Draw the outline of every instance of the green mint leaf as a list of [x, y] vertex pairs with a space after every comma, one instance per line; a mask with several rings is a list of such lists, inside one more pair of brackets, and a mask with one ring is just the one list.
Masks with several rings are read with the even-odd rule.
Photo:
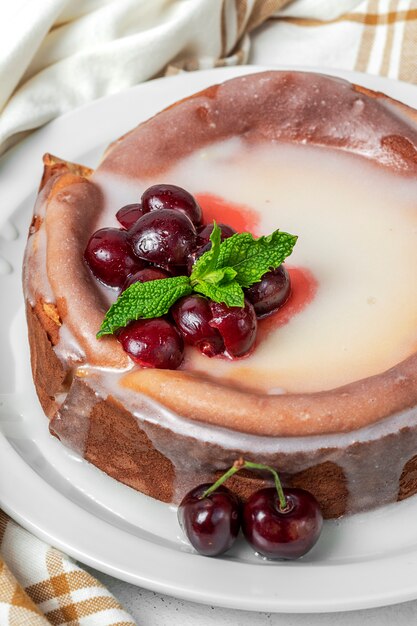
[[236, 270], [235, 270], [231, 267], [226, 267], [221, 269], [222, 273], [224, 274], [222, 279], [221, 280], [222, 283], [225, 284], [234, 280], [237, 274]]
[[216, 269], [230, 267], [236, 271], [236, 281], [243, 287], [248, 287], [261, 280], [262, 276], [271, 269], [275, 269], [291, 254], [298, 237], [278, 230], [269, 235], [255, 239], [252, 234], [248, 233], [235, 234], [221, 243]]
[[[226, 284], [232, 282], [238, 273], [231, 267], [224, 267], [226, 268], [221, 268], [213, 271], [205, 275], [203, 281], [212, 284]], [[200, 280], [194, 282], [197, 284]]]
[[142, 318], [157, 318], [167, 313], [172, 305], [181, 297], [193, 292], [188, 276], [179, 276], [145, 282], [136, 282], [123, 292], [118, 299], [107, 312], [97, 336], [99, 338], [105, 335], [114, 333], [118, 329], [127, 325], [130, 321]]
[[212, 244], [210, 249], [201, 256], [195, 263], [190, 278], [192, 282], [196, 280], [202, 279], [208, 274], [209, 274], [218, 268], [218, 259], [220, 251], [221, 239], [221, 230], [214, 220], [213, 225], [213, 230], [210, 236], [210, 240]]
[[217, 302], [222, 302], [231, 307], [244, 307], [244, 294], [241, 286], [235, 281], [230, 282], [226, 284], [211, 284], [204, 281], [199, 281], [194, 287], [194, 291], [195, 291]]

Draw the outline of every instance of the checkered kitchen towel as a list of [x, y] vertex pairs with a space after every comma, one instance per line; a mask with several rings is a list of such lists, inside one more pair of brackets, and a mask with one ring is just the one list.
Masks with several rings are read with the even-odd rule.
[[123, 609], [107, 589], [92, 576], [80, 568], [67, 556], [37, 539], [10, 519], [0, 510], [0, 626], [45, 626], [56, 625], [79, 626], [135, 626], [135, 622]]
[[[0, 3], [0, 152], [37, 127], [83, 103], [115, 92], [153, 77], [209, 67], [247, 63], [332, 67], [368, 72], [417, 83], [417, 0], [15, 0]], [[0, 626], [35, 626], [49, 624], [109, 626], [135, 624], [103, 586], [66, 556], [30, 535], [0, 511]]]
[[342, 0], [296, 0], [287, 5], [274, 17], [264, 24], [253, 39], [250, 61], [259, 64], [291, 64], [318, 67], [328, 67], [370, 73], [417, 84], [417, 0], [369, 0], [357, 2]]

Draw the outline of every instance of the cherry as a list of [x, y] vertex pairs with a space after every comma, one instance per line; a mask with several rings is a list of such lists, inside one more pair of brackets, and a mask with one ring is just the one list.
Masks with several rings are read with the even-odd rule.
[[209, 484], [201, 484], [186, 494], [178, 507], [178, 519], [181, 527], [195, 549], [201, 554], [208, 556], [215, 556], [223, 553], [231, 547], [236, 539], [240, 526], [240, 503], [236, 495], [222, 485], [204, 497], [205, 492], [213, 486]]
[[140, 270], [130, 275], [125, 282], [123, 286], [122, 291], [126, 290], [129, 286], [137, 282], [146, 282], [154, 280], [161, 279], [169, 278], [170, 274], [161, 269], [152, 267], [148, 267]]
[[[213, 224], [207, 224], [198, 229], [197, 243], [200, 245], [203, 245], [209, 242], [213, 229]], [[221, 231], [221, 242], [237, 233], [237, 231], [230, 226], [222, 223], [217, 224]]]
[[94, 233], [89, 240], [84, 254], [84, 258], [87, 264], [96, 278], [106, 285], [113, 287], [121, 287], [129, 274], [144, 267], [144, 263], [135, 258], [128, 237], [127, 232], [114, 228], [102, 228]]
[[[243, 507], [242, 528], [245, 537], [255, 550], [267, 558], [294, 559], [302, 556], [311, 549], [318, 539], [322, 528], [323, 518], [317, 501], [311, 493], [301, 489], [283, 489], [277, 472], [272, 467], [248, 461], [240, 458], [212, 485], [207, 484], [201, 485], [188, 493], [183, 499], [178, 510], [178, 518], [181, 526], [192, 544], [199, 552], [213, 556], [227, 550], [233, 542], [238, 532], [238, 521], [232, 532], [231, 511], [236, 510], [235, 520], [239, 520], [239, 511], [238, 500], [233, 510], [230, 498], [232, 494], [222, 486], [226, 480], [242, 469], [269, 471], [273, 476], [276, 487], [261, 489], [252, 494]], [[227, 496], [226, 503], [223, 496], [226, 490]]]
[[251, 303], [245, 300], [245, 307], [228, 307], [227, 304], [210, 301], [210, 306], [212, 314], [212, 319], [209, 325], [218, 330], [223, 339], [228, 356], [232, 357], [239, 357], [244, 355], [250, 351], [255, 341], [257, 329], [257, 320], [255, 311]]
[[182, 213], [168, 209], [163, 209], [144, 214], [130, 230], [130, 238], [135, 254], [140, 258], [158, 265], [169, 266], [186, 265], [188, 257], [195, 247], [196, 231], [191, 221]]
[[291, 288], [290, 278], [288, 273], [284, 266], [280, 265], [277, 269], [267, 272], [259, 282], [255, 283], [245, 290], [245, 294], [247, 298], [253, 305], [258, 317], [265, 316], [275, 311], [283, 305], [287, 300], [290, 294]]
[[302, 489], [284, 489], [285, 506], [281, 507], [279, 497], [275, 488], [265, 488], [257, 491], [250, 496], [243, 508], [242, 529], [247, 540], [258, 553], [270, 559], [295, 559], [301, 557], [311, 549], [318, 539], [322, 528], [323, 518], [317, 501], [312, 494]]
[[180, 335], [174, 326], [165, 319], [161, 318], [155, 319], [142, 319], [132, 322], [118, 333], [118, 339], [121, 343], [123, 348], [135, 362], [144, 367], [171, 369], [176, 369], [181, 363], [183, 359], [183, 341]]
[[144, 212], [166, 209], [170, 209], [182, 212], [196, 225], [200, 225], [202, 218], [202, 212], [201, 208], [192, 195], [187, 191], [179, 186], [168, 184], [157, 184], [148, 188], [143, 194], [141, 199]]
[[187, 270], [186, 266], [182, 265], [177, 265], [161, 264], [157, 266], [154, 268], [162, 271], [166, 273], [166, 277], [180, 276], [184, 276], [187, 275]]
[[211, 242], [209, 240], [209, 242], [193, 251], [188, 257], [186, 269], [189, 276], [191, 274], [193, 267], [195, 263], [206, 251], [210, 250], [211, 246]]
[[184, 339], [185, 343], [195, 346], [206, 356], [212, 357], [224, 351], [224, 342], [219, 332], [209, 324], [212, 319], [212, 315], [209, 303], [207, 299], [199, 295], [194, 294], [182, 298], [175, 303], [171, 310], [174, 320]]
[[135, 203], [137, 204], [130, 204], [126, 205], [117, 211], [116, 216], [117, 219], [122, 226], [127, 229], [131, 228], [136, 222], [144, 213], [141, 204]]

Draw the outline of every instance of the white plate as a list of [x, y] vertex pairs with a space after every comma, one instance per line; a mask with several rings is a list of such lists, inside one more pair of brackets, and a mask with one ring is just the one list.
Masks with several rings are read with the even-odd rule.
[[[346, 610], [380, 606], [417, 598], [417, 498], [366, 514], [335, 522], [327, 522], [318, 544], [306, 558], [294, 563], [273, 563], [260, 560], [242, 541], [224, 558], [210, 559], [195, 554], [181, 536], [176, 520], [175, 508], [153, 500], [118, 483], [68, 451], [48, 433], [47, 422], [40, 408], [32, 385], [20, 282], [21, 260], [37, 186], [41, 173], [41, 155], [47, 151], [66, 159], [94, 166], [108, 143], [168, 104], [209, 85], [259, 68], [243, 67], [203, 71], [154, 81], [93, 103], [64, 116], [31, 136], [0, 161], [0, 290], [0, 505], [24, 526], [43, 539], [89, 565], [132, 583], [190, 600], [234, 608], [274, 612], [312, 612]], [[417, 106], [417, 87], [386, 79], [345, 72], [330, 72], [370, 87]]]

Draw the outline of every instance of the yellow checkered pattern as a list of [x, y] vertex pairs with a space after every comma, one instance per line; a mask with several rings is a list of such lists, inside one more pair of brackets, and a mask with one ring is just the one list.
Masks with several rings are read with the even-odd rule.
[[46, 626], [50, 625], [83, 626], [132, 626], [136, 624], [105, 587], [92, 576], [76, 565], [70, 558], [34, 537], [11, 520], [5, 513], [0, 510], [0, 626]]
[[[272, 16], [277, 42], [281, 42], [281, 54], [275, 57], [274, 61], [280, 63], [293, 63], [353, 70], [387, 77], [417, 84], [417, 0], [335, 0], [322, 0], [316, 16], [296, 15], [297, 1], [287, 6], [284, 10]], [[337, 10], [344, 6], [350, 8], [344, 11]], [[336, 16], [330, 14], [332, 9]]]

